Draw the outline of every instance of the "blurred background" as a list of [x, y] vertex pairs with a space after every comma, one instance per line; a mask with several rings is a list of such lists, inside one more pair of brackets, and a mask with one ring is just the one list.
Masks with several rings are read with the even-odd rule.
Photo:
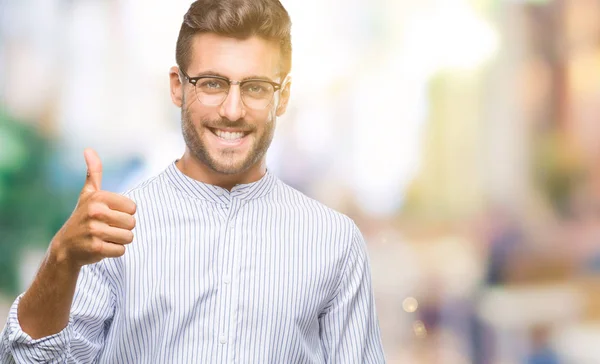
[[[378, 314], [389, 363], [600, 363], [600, 69], [600, 0], [283, 0], [293, 20], [293, 82], [291, 106], [280, 122], [269, 156], [269, 167], [285, 182], [355, 219], [368, 242]], [[0, 0], [0, 325], [12, 301], [30, 283], [49, 241], [74, 208], [86, 172], [82, 152], [88, 145], [98, 151], [105, 165], [103, 189], [122, 192], [163, 169], [183, 153], [179, 114], [168, 94], [168, 68], [174, 64], [175, 43], [181, 20], [191, 1], [123, 0]]]

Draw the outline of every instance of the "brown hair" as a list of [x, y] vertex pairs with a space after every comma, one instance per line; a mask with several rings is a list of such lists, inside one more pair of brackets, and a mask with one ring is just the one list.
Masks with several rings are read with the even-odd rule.
[[241, 39], [246, 39], [255, 35], [268, 40], [277, 42], [280, 46], [281, 62], [281, 76], [288, 74], [291, 69], [291, 19], [279, 0], [198, 0], [192, 3], [184, 18], [179, 34], [176, 46], [176, 61], [180, 68], [187, 72], [191, 55], [192, 42], [194, 35], [202, 33], [211, 33]]

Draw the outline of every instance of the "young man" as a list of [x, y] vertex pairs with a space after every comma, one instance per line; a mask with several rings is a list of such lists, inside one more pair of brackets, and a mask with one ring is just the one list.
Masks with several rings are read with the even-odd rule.
[[183, 22], [177, 44], [176, 58], [179, 66], [170, 70], [171, 98], [182, 111], [182, 129], [187, 148], [183, 156], [160, 174], [121, 196], [101, 190], [102, 165], [94, 150], [84, 151], [89, 174], [74, 213], [52, 240], [46, 257], [31, 287], [14, 302], [0, 345], [1, 362], [34, 363], [40, 362], [61, 363], [382, 363], [384, 359], [372, 293], [369, 267], [363, 238], [354, 223], [347, 217], [328, 208], [284, 184], [267, 170], [264, 157], [273, 137], [276, 119], [286, 111], [290, 90], [291, 45], [289, 16], [278, 0], [199, 0], [192, 4]]

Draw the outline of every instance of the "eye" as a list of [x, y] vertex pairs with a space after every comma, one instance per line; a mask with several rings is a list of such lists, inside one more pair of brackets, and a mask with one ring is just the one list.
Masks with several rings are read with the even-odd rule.
[[203, 78], [198, 81], [197, 86], [201, 91], [211, 91], [213, 92], [218, 91], [227, 90], [228, 86], [227, 82], [223, 80], [215, 78]]
[[250, 96], [256, 97], [260, 97], [269, 96], [273, 91], [273, 87], [270, 83], [261, 81], [251, 81], [244, 84], [243, 89], [244, 93]]

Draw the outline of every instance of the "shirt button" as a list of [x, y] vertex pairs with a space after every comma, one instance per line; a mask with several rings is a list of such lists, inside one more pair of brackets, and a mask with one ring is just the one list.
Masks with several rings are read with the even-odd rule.
[[231, 281], [230, 277], [229, 276], [225, 276], [223, 280], [223, 281], [225, 284], [229, 284]]
[[234, 230], [235, 229], [235, 225], [233, 224], [231, 224], [229, 228], [231, 229], [229, 230]]
[[225, 344], [227, 342], [226, 337], [225, 335], [221, 335], [219, 339], [219, 340], [221, 344]]

